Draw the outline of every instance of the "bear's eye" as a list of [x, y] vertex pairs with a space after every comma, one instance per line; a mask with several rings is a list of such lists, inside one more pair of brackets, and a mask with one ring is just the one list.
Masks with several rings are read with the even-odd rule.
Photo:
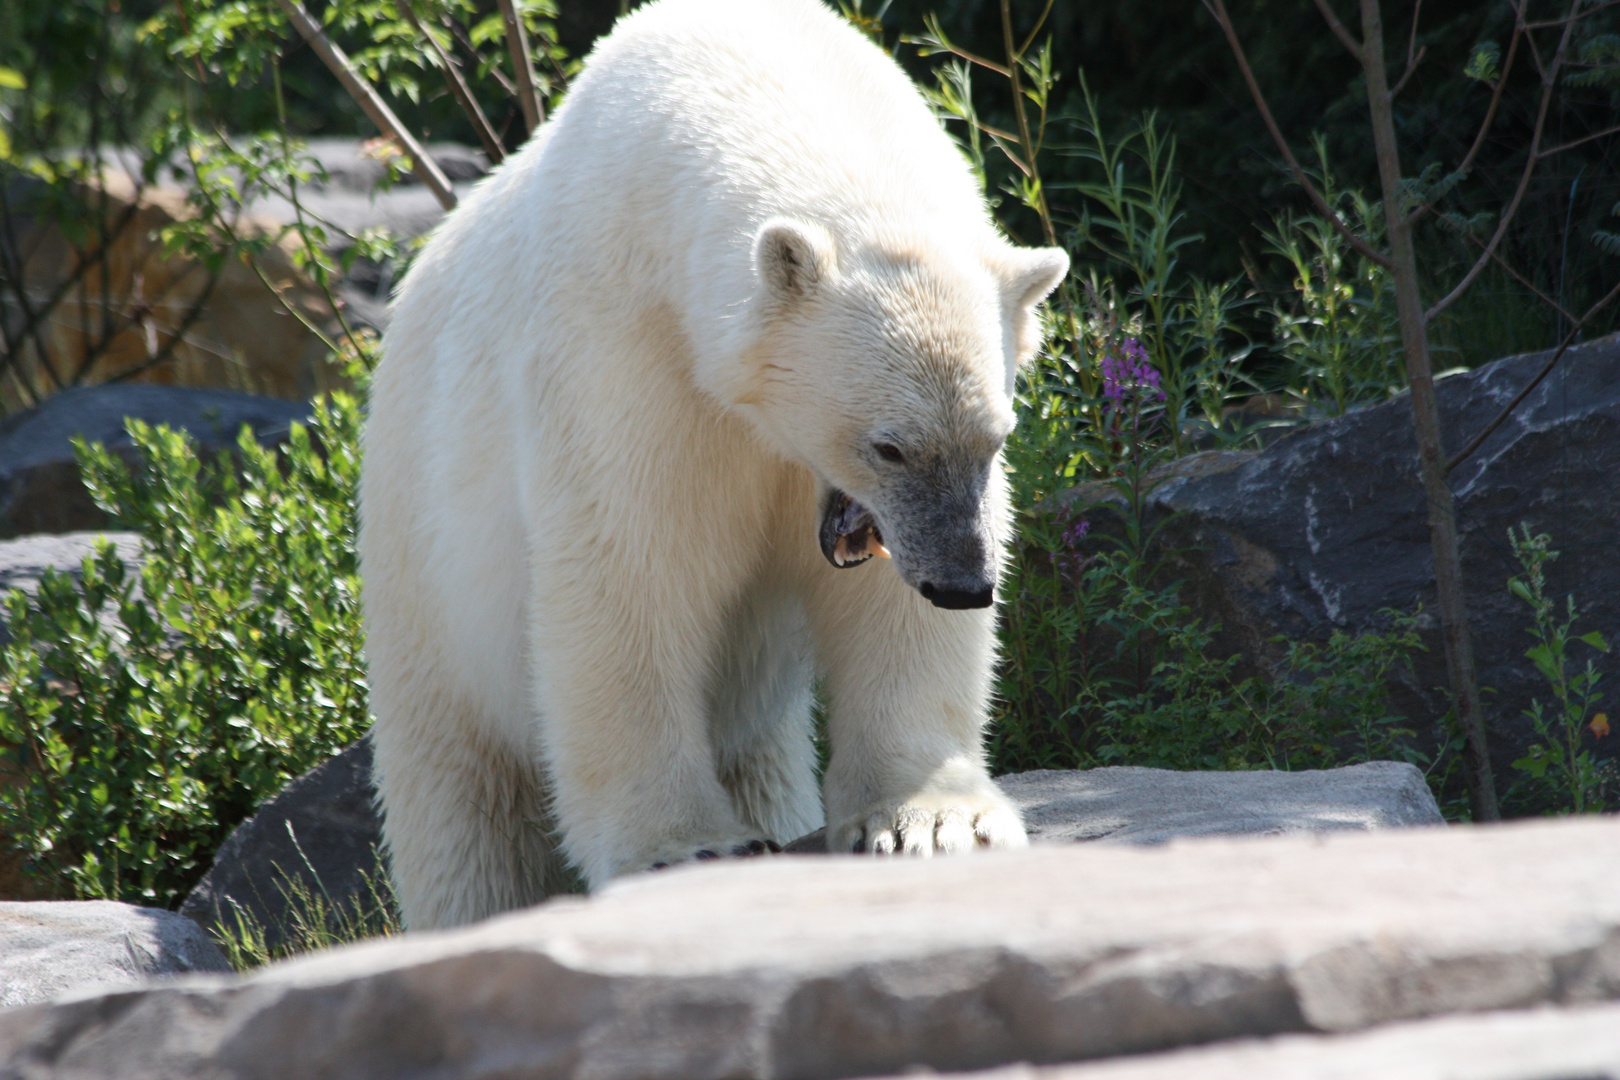
[[883, 442], [873, 443], [874, 450], [886, 461], [901, 464], [905, 463], [905, 457], [901, 450], [892, 444]]

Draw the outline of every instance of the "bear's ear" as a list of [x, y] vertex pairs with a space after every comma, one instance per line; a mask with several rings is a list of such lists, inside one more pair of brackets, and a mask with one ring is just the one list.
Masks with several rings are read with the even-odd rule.
[[807, 297], [834, 272], [836, 259], [832, 237], [823, 227], [776, 217], [761, 227], [754, 244], [754, 263], [756, 272], [772, 296], [781, 301], [798, 301]]
[[1004, 258], [1004, 297], [1008, 307], [1015, 311], [1026, 310], [1043, 300], [1064, 279], [1071, 263], [1068, 255], [1062, 248], [1010, 249]]

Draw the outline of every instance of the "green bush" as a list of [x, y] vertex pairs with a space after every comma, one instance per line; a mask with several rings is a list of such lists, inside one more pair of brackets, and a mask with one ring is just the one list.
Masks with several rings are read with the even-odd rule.
[[59, 895], [174, 907], [199, 878], [229, 831], [286, 783], [360, 735], [368, 721], [353, 518], [361, 412], [355, 398], [340, 394], [318, 403], [310, 426], [294, 425], [285, 447], [264, 449], [244, 429], [235, 454], [204, 463], [187, 435], [130, 421], [141, 462], [133, 471], [100, 446], [75, 445], [82, 471], [97, 504], [144, 537], [145, 564], [138, 578], [130, 576], [109, 543], [85, 561], [81, 578], [49, 573], [32, 599], [14, 590], [6, 601], [11, 639], [0, 661], [0, 743], [21, 782], [0, 791], [0, 835], [25, 857], [25, 870]]

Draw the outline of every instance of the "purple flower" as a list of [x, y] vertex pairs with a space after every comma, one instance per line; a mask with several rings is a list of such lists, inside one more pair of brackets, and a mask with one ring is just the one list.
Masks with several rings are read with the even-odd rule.
[[1159, 374], [1153, 365], [1144, 346], [1136, 338], [1126, 338], [1118, 356], [1111, 353], [1103, 355], [1100, 366], [1104, 382], [1103, 397], [1119, 403], [1128, 393], [1140, 393], [1147, 401], [1158, 401], [1164, 398]]
[[1090, 526], [1088, 520], [1082, 519], [1065, 530], [1063, 534], [1063, 542], [1066, 547], [1072, 549], [1088, 534]]

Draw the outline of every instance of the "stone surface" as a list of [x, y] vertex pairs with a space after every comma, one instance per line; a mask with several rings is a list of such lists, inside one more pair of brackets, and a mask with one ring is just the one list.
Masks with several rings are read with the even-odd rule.
[[[1034, 842], [1111, 841], [1154, 845], [1177, 837], [1378, 829], [1443, 823], [1438, 807], [1419, 770], [1403, 763], [1377, 762], [1327, 771], [1198, 773], [1128, 767], [1075, 771], [1043, 770], [1001, 777], [996, 781], [1022, 811]], [[275, 883], [292, 874], [341, 905], [369, 902], [385, 871], [377, 855], [382, 837], [373, 804], [370, 743], [363, 739], [287, 787], [232, 833], [215, 857], [213, 866], [180, 909], [203, 926], [213, 926], [235, 898], [277, 941], [290, 916], [284, 890]], [[822, 829], [787, 844], [789, 854], [825, 853]]]
[[[114, 545], [130, 575], [138, 574], [141, 563], [141, 538], [136, 533], [83, 531], [63, 534], [41, 534], [0, 541], [0, 600], [12, 589], [18, 589], [30, 596], [34, 596], [47, 569], [80, 576], [84, 559], [94, 554], [96, 542], [104, 537]], [[0, 618], [0, 647], [10, 640], [4, 620]]]
[[1609, 1004], [1567, 1009], [1548, 1008], [1452, 1017], [1393, 1025], [1368, 1032], [1336, 1036], [1285, 1036], [1088, 1064], [1040, 1067], [1023, 1065], [961, 1075], [960, 1080], [1371, 1080], [1617, 1080], [1620, 1076], [1620, 1006]]
[[997, 782], [1021, 810], [1033, 843], [1098, 840], [1152, 845], [1178, 838], [1213, 835], [1312, 833], [1444, 824], [1440, 810], [1421, 772], [1407, 763], [1374, 762], [1322, 771], [1184, 772], [1134, 767], [1109, 767], [1080, 771], [1039, 770], [1001, 777]]
[[273, 948], [284, 942], [290, 904], [300, 888], [348, 912], [369, 905], [386, 877], [377, 854], [382, 835], [374, 808], [369, 739], [363, 739], [293, 782], [232, 832], [215, 856], [212, 867], [185, 900], [180, 913], [206, 928], [221, 923], [234, 927], [239, 910], [265, 930], [266, 943]]
[[[1398, 712], [1431, 731], [1448, 708], [1443, 650], [1438, 631], [1432, 557], [1407, 396], [1300, 429], [1259, 453], [1212, 451], [1175, 462], [1150, 497], [1152, 518], [1167, 523], [1162, 537], [1181, 552], [1170, 573], [1189, 582], [1189, 600], [1198, 614], [1224, 626], [1218, 645], [1264, 671], [1281, 657], [1276, 637], [1322, 642], [1336, 629], [1359, 633], [1388, 628], [1382, 610], [1425, 608], [1427, 652], [1417, 653], [1412, 673], [1400, 675], [1391, 698]], [[1577, 631], [1599, 630], [1612, 640], [1620, 636], [1620, 432], [1620, 336], [1574, 347], [1509, 420], [1454, 473], [1453, 484], [1479, 680], [1496, 691], [1484, 699], [1498, 778], [1511, 777], [1510, 762], [1522, 753], [1532, 729], [1523, 714], [1533, 696], [1550, 697], [1527, 657], [1529, 609], [1505, 589], [1508, 577], [1519, 573], [1506, 532], [1523, 521], [1550, 535], [1561, 556], [1548, 569], [1548, 593], [1559, 600], [1573, 592], [1584, 614]], [[1546, 357], [1539, 354], [1507, 358], [1436, 383], [1447, 449], [1454, 453], [1483, 428], [1541, 367]], [[1603, 655], [1576, 645], [1577, 660], [1591, 657], [1612, 685], [1620, 674], [1620, 649]], [[1109, 498], [1109, 490], [1089, 484], [1067, 497], [1078, 508]], [[1604, 757], [1620, 752], [1620, 737], [1588, 742]], [[1086, 514], [1105, 527], [1109, 513]]]
[[45, 1001], [65, 994], [119, 986], [132, 986], [158, 976], [198, 972], [227, 972], [231, 970], [218, 948], [189, 920], [168, 911], [107, 901], [0, 902], [0, 1009]]
[[1068, 845], [927, 860], [838, 857], [699, 864], [619, 882], [591, 899], [567, 898], [456, 931], [376, 942], [295, 960], [242, 979], [206, 978], [0, 1013], [0, 1075], [12, 1077], [432, 1077], [844, 1077], [886, 1075], [917, 1065], [958, 1070], [1021, 1062], [1063, 1062], [1289, 1032], [1342, 1032], [1450, 1013], [1620, 999], [1620, 818], [1590, 818], [1488, 827], [1181, 841], [1156, 847]]
[[[1039, 770], [999, 777], [996, 782], [1020, 810], [1033, 843], [1098, 841], [1156, 845], [1176, 838], [1215, 835], [1306, 833], [1444, 824], [1440, 810], [1422, 774], [1410, 764], [1391, 762], [1374, 762], [1330, 770], [1310, 771], [1184, 772], [1136, 767], [1107, 767], [1088, 770]], [[786, 846], [791, 854], [825, 853], [825, 832], [819, 830]]]
[[[129, 170], [108, 162], [105, 187], [88, 194], [79, 227], [63, 230], [58, 200], [43, 183], [15, 172], [8, 184], [9, 228], [22, 255], [23, 286], [37, 299], [61, 294], [61, 301], [44, 318], [39, 338], [18, 349], [13, 378], [0, 385], [0, 412], [16, 411], [35, 400], [19, 393], [18, 381], [46, 394], [62, 382], [89, 386], [120, 381], [228, 388], [299, 400], [347, 382], [340, 369], [326, 362], [328, 348], [306, 322], [330, 337], [341, 331], [329, 297], [295, 263], [298, 245], [273, 218], [250, 213], [237, 217], [232, 228], [240, 237], [261, 242], [252, 266], [237, 258], [225, 258], [214, 275], [194, 258], [164, 250], [162, 231], [196, 215], [182, 187], [138, 184], [139, 164], [131, 160]], [[93, 256], [106, 234], [105, 259]]]
[[0, 537], [94, 529], [107, 525], [107, 516], [96, 507], [82, 485], [70, 441], [77, 434], [128, 456], [133, 446], [123, 426], [126, 416], [189, 431], [206, 453], [233, 446], [241, 425], [248, 424], [262, 444], [271, 445], [284, 441], [291, 422], [309, 417], [309, 405], [231, 391], [131, 384], [67, 389], [49, 397], [40, 407], [0, 420]]

